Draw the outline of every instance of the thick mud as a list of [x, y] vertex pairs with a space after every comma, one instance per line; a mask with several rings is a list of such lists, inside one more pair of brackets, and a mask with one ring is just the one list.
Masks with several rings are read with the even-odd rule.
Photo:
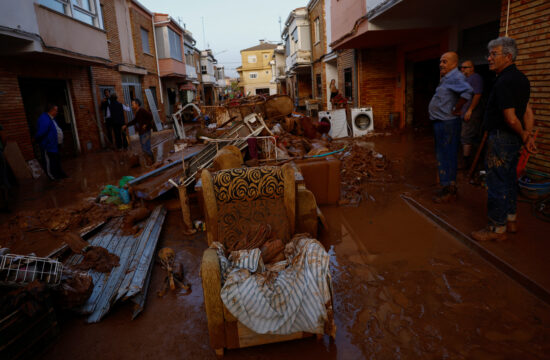
[[[322, 207], [331, 229], [319, 238], [330, 252], [334, 294], [334, 314], [337, 330], [335, 341], [307, 339], [244, 349], [226, 351], [225, 357], [229, 359], [412, 359], [544, 359], [550, 352], [550, 307], [541, 302], [406, 204], [399, 196], [403, 192], [416, 190], [420, 184], [436, 184], [435, 167], [430, 138], [393, 137], [377, 140], [377, 151], [386, 154], [392, 163], [390, 177], [364, 184], [361, 204], [357, 207]], [[175, 250], [177, 260], [184, 264], [185, 283], [191, 284], [191, 291], [178, 290], [158, 299], [155, 293], [162, 285], [165, 273], [157, 263], [154, 269], [145, 310], [138, 319], [131, 321], [131, 306], [118, 306], [99, 324], [85, 325], [82, 319], [69, 315], [61, 322], [62, 334], [44, 358], [65, 358], [78, 359], [163, 358], [216, 359], [208, 341], [208, 333], [199, 271], [202, 254], [207, 247], [204, 233], [184, 237], [180, 211], [172, 211], [168, 215], [161, 234], [159, 248], [168, 246]], [[197, 210], [193, 208], [193, 216], [198, 217]]]

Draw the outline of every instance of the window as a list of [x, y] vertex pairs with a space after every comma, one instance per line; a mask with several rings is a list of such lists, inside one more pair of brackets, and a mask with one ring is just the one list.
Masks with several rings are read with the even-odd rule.
[[207, 74], [207, 67], [205, 65], [201, 65], [201, 73], [203, 74]]
[[253, 72], [249, 73], [249, 78], [252, 79], [257, 79], [258, 75], [258, 73], [256, 72]]
[[147, 54], [151, 54], [149, 48], [149, 35], [147, 30], [143, 28], [140, 28], [141, 32], [142, 51]]
[[320, 40], [320, 21], [318, 16], [314, 21], [314, 42], [315, 44], [319, 42]]
[[256, 63], [257, 61], [256, 55], [249, 55], [248, 58], [248, 63]]
[[321, 74], [316, 74], [316, 84], [317, 94], [316, 92], [317, 98], [322, 98], [322, 79]]
[[291, 37], [294, 43], [296, 44], [298, 43], [297, 28], [296, 28], [292, 31], [291, 36]]
[[352, 98], [353, 87], [352, 78], [352, 68], [347, 68], [345, 69], [344, 70], [344, 94], [347, 99], [351, 100]]
[[39, 0], [40, 4], [51, 9], [93, 26], [104, 29], [101, 14], [98, 13], [99, 5], [99, 0]]
[[174, 31], [172, 29], [168, 28], [168, 33], [170, 48], [170, 57], [177, 60], [182, 61], [181, 37]]

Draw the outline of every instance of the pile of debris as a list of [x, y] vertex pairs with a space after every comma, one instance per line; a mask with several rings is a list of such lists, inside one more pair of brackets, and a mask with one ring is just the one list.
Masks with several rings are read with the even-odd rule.
[[[364, 189], [364, 183], [366, 179], [377, 179], [382, 178], [389, 165], [388, 160], [381, 154], [365, 146], [363, 141], [354, 139], [346, 142], [345, 151], [337, 154], [342, 163], [341, 175], [342, 189], [342, 198], [340, 202], [341, 205], [357, 205], [361, 200]], [[331, 150], [336, 150], [341, 147], [342, 142], [335, 142], [330, 144]]]

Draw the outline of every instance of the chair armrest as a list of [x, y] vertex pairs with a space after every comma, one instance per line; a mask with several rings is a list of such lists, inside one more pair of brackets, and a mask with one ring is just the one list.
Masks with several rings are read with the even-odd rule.
[[221, 274], [218, 256], [214, 248], [205, 250], [201, 264], [201, 273], [203, 292], [211, 346], [215, 349], [225, 348], [225, 333], [223, 309], [223, 305], [220, 294], [221, 292]]
[[316, 199], [312, 192], [306, 189], [299, 188], [297, 192], [297, 202], [296, 225], [296, 233], [308, 233], [312, 238], [317, 238], [318, 222]]

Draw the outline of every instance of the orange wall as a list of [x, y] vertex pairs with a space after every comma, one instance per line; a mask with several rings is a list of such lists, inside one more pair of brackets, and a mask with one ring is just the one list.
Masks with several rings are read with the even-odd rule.
[[[347, 0], [343, 1], [335, 0], [326, 0], [331, 2], [331, 41], [336, 42], [343, 36], [352, 30], [357, 19], [366, 14], [366, 4], [365, 0]], [[362, 34], [367, 31], [367, 21], [363, 21], [358, 28], [354, 36]]]
[[185, 75], [186, 73], [186, 68], [184, 63], [170, 58], [167, 58], [163, 59], [158, 59], [160, 71], [160, 75], [161, 77], [166, 75], [175, 73]]

